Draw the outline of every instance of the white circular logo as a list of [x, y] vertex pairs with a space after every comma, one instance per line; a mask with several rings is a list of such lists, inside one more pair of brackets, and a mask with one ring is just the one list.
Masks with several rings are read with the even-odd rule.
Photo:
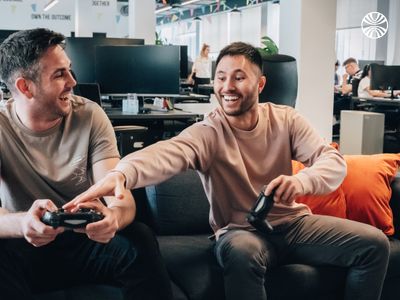
[[374, 39], [378, 39], [385, 35], [388, 29], [388, 22], [385, 16], [382, 14], [378, 12], [370, 12], [362, 19], [361, 26], [363, 33], [369, 38]]

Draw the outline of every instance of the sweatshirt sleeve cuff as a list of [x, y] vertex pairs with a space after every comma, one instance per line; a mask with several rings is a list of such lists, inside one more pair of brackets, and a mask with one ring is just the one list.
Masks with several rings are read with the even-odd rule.
[[311, 194], [313, 190], [312, 187], [312, 182], [309, 176], [306, 174], [302, 172], [300, 172], [294, 175], [300, 182], [302, 186], [304, 195], [309, 194]]
[[127, 189], [133, 189], [135, 186], [137, 182], [137, 174], [135, 169], [128, 163], [126, 163], [122, 161], [120, 161], [117, 166], [112, 170], [117, 171], [118, 171], [122, 173], [125, 177], [126, 180], [125, 185]]

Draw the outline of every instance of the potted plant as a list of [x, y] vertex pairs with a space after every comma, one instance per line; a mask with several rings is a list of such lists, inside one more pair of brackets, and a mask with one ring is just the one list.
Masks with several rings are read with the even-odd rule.
[[277, 54], [279, 50], [277, 45], [275, 43], [271, 38], [267, 36], [263, 36], [261, 39], [261, 43], [265, 46], [261, 48], [258, 48], [258, 49], [260, 53], [263, 58], [266, 56], [274, 54]]
[[161, 37], [161, 33], [160, 33], [156, 31], [155, 34], [156, 39], [155, 40], [155, 45], [164, 45], [166, 41], [167, 40], [163, 40]]

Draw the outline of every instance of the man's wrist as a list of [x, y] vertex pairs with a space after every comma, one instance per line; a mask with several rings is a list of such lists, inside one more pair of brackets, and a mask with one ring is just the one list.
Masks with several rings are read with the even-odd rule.
[[124, 187], [126, 188], [127, 179], [125, 174], [121, 171], [116, 169], [113, 169], [108, 172], [110, 173], [118, 173], [123, 177], [124, 183]]

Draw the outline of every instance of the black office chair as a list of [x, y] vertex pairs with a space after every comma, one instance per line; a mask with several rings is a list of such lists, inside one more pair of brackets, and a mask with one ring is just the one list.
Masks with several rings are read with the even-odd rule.
[[353, 78], [352, 83], [352, 96], [354, 97], [358, 97], [358, 89], [361, 79], [355, 78]]
[[266, 77], [267, 81], [265, 86], [259, 97], [259, 103], [270, 102], [277, 104], [287, 105], [293, 107], [295, 107], [297, 95], [298, 85], [297, 66], [295, 58], [287, 55], [278, 54], [270, 55], [263, 58], [263, 73]]

